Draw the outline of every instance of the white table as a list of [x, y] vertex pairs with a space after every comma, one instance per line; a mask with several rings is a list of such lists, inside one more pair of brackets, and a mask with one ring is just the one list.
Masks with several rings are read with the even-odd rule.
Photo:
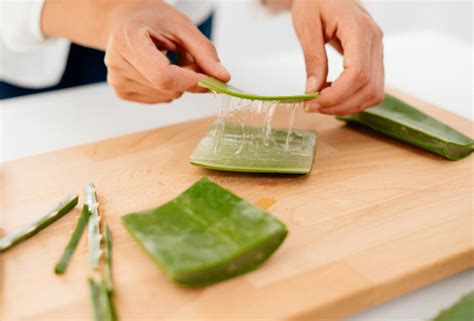
[[[1, 160], [6, 161], [137, 131], [158, 127], [211, 115], [215, 113], [214, 101], [210, 95], [186, 95], [181, 99], [168, 105], [158, 106], [140, 105], [121, 101], [115, 97], [112, 90], [103, 84], [2, 101], [0, 109], [1, 138], [0, 142]], [[385, 41], [387, 84], [429, 101], [468, 118], [473, 118], [472, 101], [472, 45], [437, 33], [427, 31], [390, 37]], [[402, 320], [419, 321], [427, 319], [455, 301], [463, 294], [474, 288], [474, 270], [470, 270], [447, 279], [362, 313], [349, 319], [353, 321], [384, 320]], [[278, 91], [295, 92], [303, 89], [305, 80], [303, 60], [300, 51], [291, 50], [251, 61], [225, 56], [224, 60], [232, 71], [235, 84], [261, 88], [263, 92]], [[337, 73], [340, 61], [331, 51], [331, 78]], [[449, 65], [439, 63], [449, 59]]]

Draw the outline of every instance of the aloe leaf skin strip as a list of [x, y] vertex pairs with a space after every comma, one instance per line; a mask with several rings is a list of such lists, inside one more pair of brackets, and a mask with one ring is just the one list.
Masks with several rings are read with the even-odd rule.
[[56, 207], [51, 210], [46, 214], [40, 218], [36, 220], [31, 223], [24, 226], [15, 231], [0, 238], [0, 252], [3, 252], [13, 247], [23, 241], [33, 236], [68, 213], [77, 205], [78, 201], [78, 194], [74, 194], [68, 196], [59, 203]]
[[102, 255], [101, 242], [102, 236], [100, 232], [100, 226], [99, 205], [97, 201], [96, 190], [94, 184], [90, 183], [85, 188], [85, 193], [86, 203], [90, 211], [90, 215], [88, 225], [88, 238], [89, 260], [89, 264], [92, 269], [98, 269], [100, 261]]
[[64, 273], [77, 246], [88, 222], [90, 214], [89, 208], [88, 208], [87, 204], [84, 204], [81, 214], [78, 219], [75, 229], [72, 234], [69, 242], [65, 248], [62, 256], [55, 266], [55, 274], [62, 274]]

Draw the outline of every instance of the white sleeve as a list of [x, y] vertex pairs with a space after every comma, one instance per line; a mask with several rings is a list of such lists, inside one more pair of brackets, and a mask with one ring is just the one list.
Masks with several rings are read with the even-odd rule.
[[42, 0], [29, 0], [25, 1], [19, 0], [14, 1], [10, 0], [0, 0], [2, 16], [1, 23], [1, 37], [6, 46], [13, 50], [25, 50], [39, 44], [45, 40], [41, 31], [41, 14], [44, 1]]
[[49, 39], [45, 38], [41, 31], [41, 16], [44, 0], [0, 0], [0, 80], [28, 88], [42, 88], [57, 84], [61, 78], [66, 64], [70, 44], [68, 40], [60, 38]]

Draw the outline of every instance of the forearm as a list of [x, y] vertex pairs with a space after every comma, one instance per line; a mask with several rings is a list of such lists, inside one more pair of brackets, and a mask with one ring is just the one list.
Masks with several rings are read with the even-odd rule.
[[116, 1], [112, 0], [45, 0], [41, 17], [41, 30], [46, 37], [59, 37], [66, 38], [73, 42], [90, 47], [103, 50], [106, 48], [108, 35], [116, 22], [123, 15], [148, 2], [152, 2], [157, 0]]
[[274, 12], [288, 11], [292, 9], [291, 8], [293, 0], [260, 0], [261, 3], [270, 10]]

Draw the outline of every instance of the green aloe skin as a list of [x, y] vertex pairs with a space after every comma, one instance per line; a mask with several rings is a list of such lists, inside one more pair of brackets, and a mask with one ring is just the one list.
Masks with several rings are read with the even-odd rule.
[[289, 103], [315, 99], [318, 97], [318, 93], [312, 93], [295, 95], [281, 96], [275, 96], [257, 95], [246, 92], [234, 86], [225, 83], [219, 80], [212, 77], [207, 78], [207, 79], [199, 81], [199, 86], [206, 88], [218, 93], [228, 94], [227, 95], [244, 99], [256, 100], [269, 101], [277, 101]]
[[63, 274], [66, 270], [67, 267], [74, 252], [87, 225], [89, 219], [90, 213], [88, 206], [84, 204], [81, 214], [78, 219], [76, 227], [71, 236], [71, 238], [64, 251], [62, 256], [58, 262], [55, 267], [55, 274]]
[[122, 217], [122, 224], [164, 271], [169, 278], [178, 284], [189, 287], [199, 287], [227, 279], [253, 270], [263, 263], [280, 245], [288, 233], [284, 224], [270, 214], [256, 207], [204, 177], [176, 198], [160, 207], [137, 213], [128, 214]]
[[474, 150], [474, 141], [461, 133], [411, 106], [386, 93], [384, 102], [379, 105], [356, 114], [338, 117], [338, 119], [350, 122], [361, 124], [374, 130], [422, 148], [451, 160], [458, 160], [469, 156]]
[[90, 277], [88, 280], [94, 316], [94, 320], [99, 321], [113, 321], [118, 320], [116, 314], [113, 300], [111, 295], [108, 291], [106, 281], [97, 281]]
[[54, 208], [48, 212], [48, 213], [29, 224], [24, 226], [13, 232], [5, 236], [0, 238], [0, 253], [9, 249], [13, 247], [23, 241], [33, 236], [68, 213], [77, 205], [78, 201], [78, 194], [74, 194], [68, 196], [64, 199]]
[[447, 309], [440, 312], [432, 321], [470, 321], [474, 320], [474, 291], [473, 291], [463, 297], [451, 307]]

